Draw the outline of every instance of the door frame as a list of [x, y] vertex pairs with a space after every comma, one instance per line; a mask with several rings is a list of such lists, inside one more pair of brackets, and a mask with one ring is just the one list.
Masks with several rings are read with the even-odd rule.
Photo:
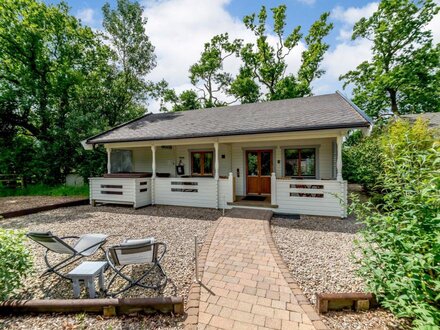
[[[247, 153], [249, 152], [256, 151], [270, 151], [272, 155], [271, 159], [271, 163], [272, 167], [271, 173], [275, 171], [276, 171], [276, 147], [245, 147], [247, 148], [242, 148], [243, 154], [243, 165], [244, 163], [243, 170], [244, 173], [243, 178], [243, 192], [245, 196], [248, 195], [247, 177], [248, 177], [247, 173], [248, 173]], [[270, 193], [268, 194], [260, 194], [263, 196], [269, 196], [272, 194]]]

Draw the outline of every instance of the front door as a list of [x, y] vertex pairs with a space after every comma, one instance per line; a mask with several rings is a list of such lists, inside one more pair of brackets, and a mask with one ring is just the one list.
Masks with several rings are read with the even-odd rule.
[[246, 151], [246, 190], [247, 194], [258, 194], [258, 195], [271, 193], [271, 174], [273, 169], [272, 158], [272, 150], [253, 150], [251, 151]]

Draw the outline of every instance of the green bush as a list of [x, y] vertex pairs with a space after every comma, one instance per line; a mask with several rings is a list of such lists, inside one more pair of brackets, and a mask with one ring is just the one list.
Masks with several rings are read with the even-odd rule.
[[13, 290], [21, 286], [22, 281], [31, 269], [32, 265], [32, 260], [28, 250], [27, 249], [24, 244], [25, 235], [22, 232], [13, 230], [8, 230], [0, 228], [0, 300], [6, 300]]
[[383, 171], [378, 178], [378, 183], [383, 190], [383, 202], [379, 207], [370, 202], [362, 204], [354, 195], [351, 210], [365, 226], [358, 243], [362, 255], [357, 259], [361, 276], [366, 280], [368, 289], [375, 293], [383, 306], [390, 309], [396, 316], [414, 319], [414, 326], [423, 329], [437, 328], [440, 324], [440, 159], [440, 143], [436, 140], [434, 131], [428, 129], [427, 124], [419, 120], [413, 125], [403, 121], [398, 121], [387, 128], [380, 139]]
[[380, 151], [379, 153], [380, 143], [380, 130], [367, 137], [356, 135], [354, 141], [349, 140], [344, 144], [343, 153], [343, 177], [351, 183], [356, 183], [361, 184], [367, 193], [373, 193], [377, 184], [377, 179], [382, 172], [382, 159]]

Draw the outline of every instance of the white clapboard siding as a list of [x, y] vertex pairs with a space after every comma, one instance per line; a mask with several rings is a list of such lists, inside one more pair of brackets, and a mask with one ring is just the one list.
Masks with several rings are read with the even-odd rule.
[[92, 205], [95, 202], [104, 202], [120, 204], [131, 204], [136, 208], [151, 204], [151, 178], [89, 178], [90, 186], [90, 201]]
[[[312, 215], [329, 216], [346, 217], [346, 205], [347, 201], [346, 186], [346, 182], [333, 181], [329, 180], [293, 180], [277, 179], [276, 184], [277, 202], [278, 206], [277, 213], [303, 214]], [[323, 194], [323, 197], [295, 196], [291, 196], [291, 193], [314, 194]], [[290, 185], [306, 185], [307, 188], [294, 187]], [[314, 189], [310, 187], [311, 185], [318, 186], [323, 186], [323, 188]]]
[[231, 173], [228, 178], [229, 179], [219, 179], [219, 208], [230, 208], [232, 207], [226, 203], [230, 202], [234, 202], [234, 178]]
[[[212, 178], [155, 178], [155, 204], [170, 205], [196, 207], [200, 207], [217, 208], [217, 181]], [[171, 189], [175, 189], [196, 190], [194, 191], [174, 191]], [[173, 184], [174, 183], [196, 183], [195, 185]]]

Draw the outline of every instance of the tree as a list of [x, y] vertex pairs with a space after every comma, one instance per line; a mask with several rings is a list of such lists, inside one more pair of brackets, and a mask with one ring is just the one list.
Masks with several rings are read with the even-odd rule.
[[254, 101], [256, 95], [261, 93], [255, 89], [260, 84], [265, 90], [267, 100], [273, 100], [305, 96], [311, 94], [311, 82], [322, 75], [325, 71], [318, 69], [328, 45], [322, 41], [334, 26], [327, 22], [329, 13], [322, 14], [319, 20], [314, 23], [305, 39], [308, 48], [302, 54], [302, 63], [297, 75], [286, 73], [287, 67], [286, 58], [299, 43], [302, 38], [301, 27], [297, 26], [289, 34], [285, 34], [286, 18], [286, 5], [281, 5], [272, 9], [274, 24], [273, 31], [277, 40], [276, 47], [272, 46], [269, 40], [269, 36], [266, 30], [267, 22], [267, 12], [264, 5], [257, 16], [254, 14], [246, 16], [243, 20], [246, 27], [254, 33], [257, 39], [255, 44], [248, 43], [242, 47], [240, 54], [243, 64], [239, 74], [231, 86], [231, 90], [235, 96], [244, 101]]
[[183, 91], [179, 96], [174, 89], [170, 88], [168, 82], [162, 79], [159, 83], [149, 83], [148, 86], [149, 94], [151, 98], [159, 102], [159, 110], [163, 112], [173, 111], [172, 112], [191, 110], [198, 109], [202, 108], [202, 105], [197, 94], [194, 90], [187, 90]]
[[[76, 142], [66, 138], [67, 124], [71, 117], [73, 99], [77, 98], [78, 86], [86, 83], [101, 62], [100, 54], [105, 54], [105, 48], [90, 28], [81, 26], [78, 20], [68, 14], [68, 7], [62, 3], [56, 6], [50, 6], [31, 0], [4, 0], [0, 9], [0, 126], [9, 132], [4, 134], [2, 144], [9, 145], [12, 139], [18, 143], [26, 141], [26, 150], [34, 153], [33, 161], [43, 160], [39, 169], [42, 173], [40, 179], [49, 182], [57, 182], [70, 171], [74, 164], [71, 156], [74, 151]], [[29, 136], [30, 139], [16, 138], [20, 135]]]
[[[232, 55], [238, 55], [241, 45], [241, 40], [237, 39], [229, 41], [228, 33], [215, 36], [208, 42], [204, 44], [204, 49], [198, 62], [192, 65], [189, 70], [191, 83], [202, 93], [200, 100], [204, 108], [208, 108], [228, 105], [225, 101], [220, 99], [217, 95], [219, 93], [227, 94], [228, 89], [233, 79], [231, 74], [223, 71], [223, 65], [225, 60]], [[191, 96], [187, 92], [186, 97]]]
[[122, 119], [120, 115], [128, 111], [132, 114], [131, 117], [142, 114], [146, 110], [143, 105], [146, 101], [147, 89], [145, 77], [156, 65], [156, 57], [154, 54], [154, 49], [145, 30], [147, 19], [142, 17], [142, 7], [136, 2], [131, 2], [128, 0], [118, 0], [116, 9], [112, 10], [107, 2], [103, 7], [103, 24], [112, 48], [115, 51], [116, 63], [113, 74], [112, 96], [110, 99], [112, 103], [114, 117], [110, 121], [110, 125], [113, 126]]
[[372, 41], [372, 60], [363, 62], [355, 69], [339, 78], [346, 81], [344, 87], [350, 83], [354, 83], [354, 102], [364, 109], [370, 116], [377, 117], [390, 112], [395, 115], [410, 113], [419, 113], [429, 111], [437, 111], [440, 107], [440, 44], [433, 45], [431, 31], [425, 29], [427, 25], [439, 11], [439, 7], [431, 0], [416, 1], [404, 0], [382, 0], [379, 5], [378, 10], [369, 18], [363, 18], [355, 24], [352, 39], [365, 38]]

